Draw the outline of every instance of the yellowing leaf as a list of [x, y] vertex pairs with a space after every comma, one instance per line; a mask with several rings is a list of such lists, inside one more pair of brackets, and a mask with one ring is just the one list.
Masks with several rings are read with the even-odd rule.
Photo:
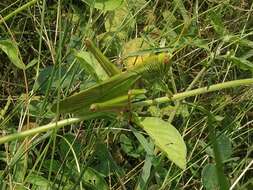
[[146, 117], [144, 118], [140, 118], [140, 123], [143, 128], [154, 141], [155, 145], [159, 147], [163, 152], [165, 152], [168, 158], [179, 167], [182, 169], [186, 169], [186, 146], [182, 137], [176, 128], [171, 125], [170, 123], [166, 122], [159, 118], [155, 117]]
[[[136, 53], [137, 55], [139, 50], [139, 52], [149, 48], [149, 44], [148, 44], [141, 38], [136, 38], [129, 41], [124, 45], [123, 56], [124, 57], [125, 57], [129, 54]], [[146, 54], [140, 53], [140, 55], [132, 56], [127, 58], [124, 62], [125, 66], [128, 68], [130, 68], [134, 66], [134, 65], [138, 65], [142, 64], [144, 60], [148, 57], [149, 57], [149, 54]]]
[[0, 49], [1, 49], [6, 53], [8, 57], [14, 65], [21, 69], [25, 69], [26, 67], [22, 60], [19, 56], [20, 55], [19, 50], [15, 42], [14, 42], [10, 40], [0, 40]]
[[98, 9], [107, 11], [109, 10], [113, 10], [119, 7], [123, 2], [123, 0], [94, 0], [96, 1], [92, 0], [82, 0], [86, 3], [91, 7], [93, 7], [93, 6]]

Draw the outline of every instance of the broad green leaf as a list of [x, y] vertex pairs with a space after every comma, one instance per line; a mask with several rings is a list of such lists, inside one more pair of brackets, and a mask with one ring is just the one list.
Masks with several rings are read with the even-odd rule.
[[189, 114], [188, 106], [185, 104], [180, 104], [176, 114], [180, 114], [183, 118], [185, 118], [189, 117], [190, 113]]
[[175, 127], [173, 127], [170, 123], [166, 122], [159, 118], [155, 117], [146, 117], [144, 118], [140, 118], [140, 123], [143, 128], [154, 141], [155, 145], [156, 145], [164, 152], [165, 152], [168, 158], [179, 167], [182, 169], [186, 169], [186, 146], [182, 137]]
[[26, 67], [21, 58], [20, 57], [20, 53], [18, 48], [15, 42], [10, 40], [0, 40], [0, 49], [6, 53], [8, 57], [15, 66], [21, 69], [25, 69]]
[[75, 54], [75, 55], [78, 60], [83, 68], [97, 81], [102, 81], [108, 78], [108, 75], [106, 73], [95, 58], [91, 53], [84, 51], [80, 51]]
[[133, 152], [134, 151], [134, 147], [131, 139], [126, 136], [125, 134], [121, 134], [120, 136], [120, 140], [119, 138], [121, 148], [126, 154], [131, 156], [131, 155]]
[[87, 183], [91, 185], [97, 189], [100, 190], [105, 190], [109, 189], [107, 184], [106, 182], [99, 172], [89, 167], [85, 170], [85, 171], [82, 178], [83, 182]]
[[178, 9], [183, 18], [184, 24], [184, 26], [182, 30], [183, 33], [188, 33], [188, 31], [192, 21], [191, 17], [188, 15], [190, 15], [187, 11], [182, 0], [174, 0], [173, 2], [175, 6], [175, 9]]
[[[178, 29], [177, 24], [178, 19], [174, 16], [172, 12], [166, 13], [165, 11], [165, 14], [163, 16], [164, 21], [162, 22], [165, 22], [164, 26], [167, 26], [162, 29], [162, 30], [165, 34], [166, 32], [166, 38], [162, 38], [161, 42], [160, 43], [160, 47], [165, 47], [166, 45], [164, 44], [171, 44], [175, 43], [176, 40], [179, 39]], [[171, 52], [176, 51], [172, 48], [168, 48], [168, 52], [173, 53]], [[175, 19], [177, 20], [174, 20]]]
[[47, 190], [55, 189], [52, 186], [53, 183], [40, 175], [32, 174], [30, 175], [26, 178], [26, 180], [27, 182], [33, 185], [34, 188], [34, 186], [38, 187], [34, 189]]
[[[96, 170], [90, 167], [85, 167], [87, 166], [83, 165], [84, 168], [80, 168], [81, 172], [81, 173], [77, 171], [76, 166], [73, 165], [73, 163], [70, 163], [64, 174], [68, 174], [68, 178], [72, 180], [71, 181], [75, 183], [79, 183], [82, 182], [82, 184], [85, 190], [108, 190], [109, 188], [102, 174]], [[81, 174], [82, 176], [79, 175]], [[79, 189], [81, 188], [76, 188]]]
[[[67, 168], [65, 167], [67, 166], [62, 166], [62, 162], [61, 164], [59, 160], [52, 160], [48, 159], [43, 162], [43, 165], [44, 171], [52, 171], [53, 174], [57, 174], [61, 173], [61, 175], [57, 175], [54, 177], [54, 181], [55, 181], [59, 180], [63, 178], [65, 179], [64, 184], [61, 184], [60, 182], [59, 187], [60, 187], [64, 190], [66, 190], [73, 189], [75, 185], [76, 182], [71, 178], [69, 174], [73, 174], [72, 166], [71, 169]], [[39, 184], [40, 180], [39, 180], [35, 183]], [[37, 189], [43, 189], [43, 187], [41, 187]], [[56, 188], [52, 188], [50, 189], [54, 189]], [[43, 181], [42, 184], [43, 186]]]
[[119, 7], [120, 7], [120, 6], [123, 2], [123, 0], [81, 0], [83, 1], [89, 5], [90, 7], [94, 7], [98, 9], [106, 11], [113, 10]]
[[206, 190], [218, 190], [219, 188], [218, 177], [217, 179], [216, 169], [214, 164], [208, 164], [203, 168], [202, 173], [202, 178], [201, 176], [202, 183]]
[[[15, 152], [13, 156], [12, 157], [11, 161], [9, 163], [11, 167], [12, 165], [14, 169], [12, 173], [13, 175], [13, 180], [18, 184], [22, 184], [24, 181], [27, 171], [28, 161], [26, 155], [23, 153], [26, 151], [24, 145], [25, 144], [21, 145], [20, 145], [18, 149], [16, 150], [17, 149], [13, 147]], [[22, 186], [23, 185], [21, 185], [16, 188], [22, 190], [23, 189]], [[29, 154], [29, 152], [26, 153]]]
[[11, 148], [10, 148], [13, 154], [11, 160], [10, 159], [9, 164], [12, 168], [13, 167], [19, 162], [20, 159], [21, 161], [24, 156], [25, 148], [22, 144], [22, 146], [18, 146], [20, 147], [17, 149], [15, 147], [14, 141], [12, 145], [11, 143]]
[[[221, 159], [223, 162], [230, 158], [232, 154], [232, 145], [230, 139], [224, 134], [220, 134], [222, 135], [218, 135], [217, 142]], [[213, 157], [213, 154], [212, 155]]]

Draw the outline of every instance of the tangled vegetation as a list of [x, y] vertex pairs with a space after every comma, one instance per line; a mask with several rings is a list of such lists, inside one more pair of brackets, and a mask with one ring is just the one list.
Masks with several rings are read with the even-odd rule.
[[1, 0], [0, 5], [0, 176], [0, 189], [39, 189], [132, 190], [172, 190], [183, 189], [230, 190], [234, 189], [247, 190], [253, 189], [252, 157], [253, 79], [253, 1], [247, 0], [73, 0]]

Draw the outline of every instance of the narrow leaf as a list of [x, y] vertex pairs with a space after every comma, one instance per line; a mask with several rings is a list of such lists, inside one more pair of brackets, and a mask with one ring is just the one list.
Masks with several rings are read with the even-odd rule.
[[148, 140], [144, 137], [145, 136], [136, 130], [137, 129], [132, 128], [130, 129], [134, 132], [133, 133], [145, 150], [147, 154], [146, 155], [145, 161], [142, 170], [141, 174], [139, 178], [138, 183], [136, 186], [136, 190], [143, 190], [147, 189], [148, 181], [149, 178], [151, 173], [152, 163], [154, 155], [154, 145], [152, 142], [148, 142]]
[[248, 70], [253, 71], [253, 63], [250, 61], [242, 57], [237, 57], [234, 55], [224, 55], [226, 56], [221, 56], [224, 58], [228, 60], [229, 61], [230, 61], [241, 69], [244, 70]]
[[34, 65], [38, 63], [38, 59], [34, 58], [36, 59], [31, 60], [26, 66], [26, 70], [27, 69], [34, 66]]

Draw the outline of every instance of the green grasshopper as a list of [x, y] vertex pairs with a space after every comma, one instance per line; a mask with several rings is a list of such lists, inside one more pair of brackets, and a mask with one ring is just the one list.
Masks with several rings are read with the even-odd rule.
[[57, 108], [59, 108], [58, 113], [73, 113], [77, 115], [92, 114], [95, 112], [111, 112], [127, 108], [129, 104], [133, 100], [140, 94], [144, 94], [147, 90], [139, 89], [135, 89], [131, 90], [135, 84], [139, 79], [144, 78], [148, 79], [149, 77], [153, 78], [156, 73], [163, 71], [167, 68], [169, 60], [167, 54], [163, 53], [156, 55], [150, 56], [148, 60], [144, 61], [143, 65], [136, 66], [129, 70], [124, 72], [120, 72], [115, 65], [108, 60], [94, 45], [91, 41], [87, 40], [86, 43], [87, 48], [94, 54], [98, 61], [110, 77], [110, 78], [99, 83], [89, 88], [79, 92], [60, 101], [54, 104], [51, 111], [57, 112]]

